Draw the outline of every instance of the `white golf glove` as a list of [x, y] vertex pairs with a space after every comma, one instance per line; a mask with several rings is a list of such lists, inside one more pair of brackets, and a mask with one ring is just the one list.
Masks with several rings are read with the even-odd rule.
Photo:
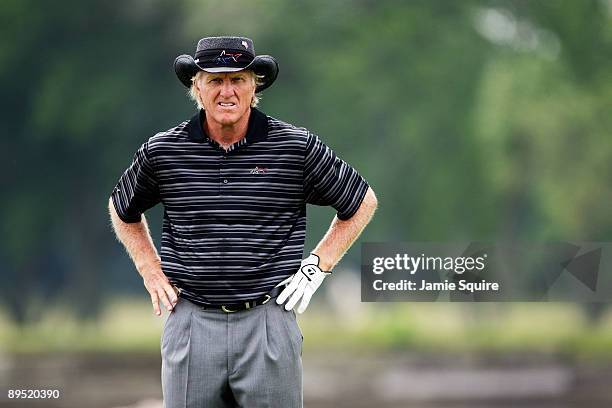
[[332, 273], [322, 271], [319, 267], [319, 256], [312, 254], [302, 261], [298, 272], [284, 280], [276, 286], [288, 285], [280, 294], [275, 301], [280, 305], [289, 299], [284, 307], [288, 311], [294, 308], [298, 301], [301, 299], [301, 302], [297, 310], [298, 313], [303, 313], [306, 309], [314, 292], [319, 288], [325, 277]]

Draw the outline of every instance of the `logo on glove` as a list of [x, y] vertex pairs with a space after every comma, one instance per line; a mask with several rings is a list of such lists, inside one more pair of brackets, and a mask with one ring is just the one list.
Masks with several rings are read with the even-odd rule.
[[309, 281], [312, 281], [311, 276], [313, 276], [318, 272], [322, 272], [320, 268], [318, 266], [314, 265], [306, 265], [302, 267], [301, 266], [300, 270], [306, 277]]

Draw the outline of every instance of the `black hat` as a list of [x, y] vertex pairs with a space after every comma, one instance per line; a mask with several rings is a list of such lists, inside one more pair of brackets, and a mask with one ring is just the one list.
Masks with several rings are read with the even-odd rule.
[[199, 40], [194, 57], [185, 54], [177, 57], [174, 63], [174, 68], [178, 78], [187, 88], [191, 87], [193, 77], [201, 70], [212, 73], [225, 72], [234, 72], [248, 69], [253, 71], [262, 78], [263, 83], [256, 88], [257, 93], [269, 87], [275, 80], [278, 74], [278, 65], [275, 59], [268, 55], [262, 55], [256, 56], [252, 40], [244, 37], [207, 37]]

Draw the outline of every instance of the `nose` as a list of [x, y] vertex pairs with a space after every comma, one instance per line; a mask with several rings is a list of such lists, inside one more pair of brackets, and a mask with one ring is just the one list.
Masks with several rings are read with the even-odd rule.
[[221, 88], [221, 96], [224, 97], [231, 97], [234, 93], [233, 86], [230, 80], [225, 79]]

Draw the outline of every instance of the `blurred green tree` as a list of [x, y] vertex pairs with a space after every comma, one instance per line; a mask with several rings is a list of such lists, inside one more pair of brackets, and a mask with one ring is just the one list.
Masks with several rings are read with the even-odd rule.
[[[121, 2], [67, 0], [60, 5], [29, 0], [5, 0], [0, 6], [0, 83], [4, 97], [0, 103], [3, 198], [0, 202], [0, 270], [4, 283], [0, 290], [0, 300], [17, 322], [37, 318], [47, 302], [61, 300], [85, 317], [95, 314], [103, 298], [120, 291], [142, 290], [140, 280], [109, 229], [105, 207], [109, 193], [139, 145], [150, 136], [192, 116], [193, 108], [171, 70], [174, 56], [192, 52], [197, 39], [209, 35], [238, 34], [254, 38], [258, 53], [274, 54], [280, 64], [280, 76], [274, 87], [264, 93], [262, 108], [268, 114], [311, 129], [365, 176], [379, 196], [380, 208], [374, 223], [367, 229], [363, 240], [414, 240], [563, 239], [606, 240], [612, 230], [606, 211], [611, 191], [612, 123], [608, 112], [612, 98], [612, 28], [609, 2], [596, 0], [536, 2], [500, 0], [394, 2], [386, 0], [288, 2], [277, 0], [257, 2], [132, 0]], [[308, 248], [313, 246], [329, 224], [331, 209], [310, 209]], [[159, 209], [150, 217], [155, 235], [159, 236]], [[346, 261], [357, 265], [358, 251], [352, 250]]]

